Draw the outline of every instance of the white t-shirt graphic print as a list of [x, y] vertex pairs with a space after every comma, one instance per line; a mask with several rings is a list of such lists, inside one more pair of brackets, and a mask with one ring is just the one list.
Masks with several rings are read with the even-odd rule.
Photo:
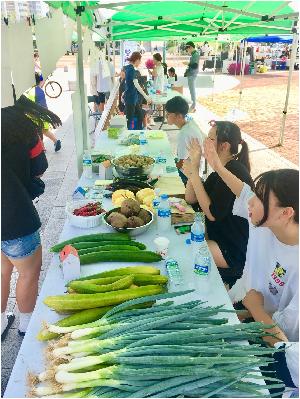
[[[268, 227], [254, 227], [249, 219], [249, 236], [245, 266], [242, 278], [238, 280], [229, 292], [230, 297], [233, 302], [237, 302], [243, 299], [248, 291], [252, 289], [261, 292], [264, 297], [264, 308], [267, 313], [271, 315], [273, 319], [284, 332], [290, 341], [298, 341], [299, 327], [299, 312], [298, 299], [299, 285], [298, 281], [299, 271], [299, 245], [292, 246], [281, 243]], [[233, 209], [233, 214], [243, 217], [248, 218], [248, 200], [253, 194], [249, 186], [245, 184], [239, 198], [236, 198]]]

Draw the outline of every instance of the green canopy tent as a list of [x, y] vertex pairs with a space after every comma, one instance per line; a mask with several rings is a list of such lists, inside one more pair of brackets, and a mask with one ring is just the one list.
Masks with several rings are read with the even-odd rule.
[[[56, 8], [61, 7], [64, 13], [77, 21], [77, 28], [79, 49], [77, 59], [79, 88], [81, 100], [81, 111], [85, 114], [82, 48], [82, 36], [81, 25], [86, 25], [91, 29], [104, 27], [107, 31], [107, 41], [125, 40], [152, 40], [187, 39], [197, 41], [205, 41], [207, 37], [214, 38], [221, 34], [240, 35], [244, 36], [266, 34], [290, 34], [298, 22], [298, 13], [291, 8], [288, 1], [212, 1], [190, 0], [167, 0], [163, 1], [157, 0], [102, 0], [100, 1], [71, 1], [67, 2], [53, 1], [48, 1], [48, 4]], [[94, 14], [96, 10], [99, 14], [103, 11], [111, 13], [111, 17], [104, 21], [98, 21]], [[83, 147], [87, 148], [88, 143], [86, 126], [82, 122]]]

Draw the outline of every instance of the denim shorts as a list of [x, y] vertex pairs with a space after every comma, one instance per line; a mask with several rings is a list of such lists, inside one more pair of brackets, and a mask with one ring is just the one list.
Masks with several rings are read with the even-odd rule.
[[15, 239], [5, 241], [1, 241], [1, 250], [6, 256], [10, 258], [19, 259], [27, 257], [32, 255], [37, 249], [41, 245], [41, 241], [39, 232], [38, 230], [31, 234]]

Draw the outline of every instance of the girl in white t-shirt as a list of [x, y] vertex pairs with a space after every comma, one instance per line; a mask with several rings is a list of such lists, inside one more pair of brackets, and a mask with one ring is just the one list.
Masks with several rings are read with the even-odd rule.
[[242, 276], [229, 291], [229, 295], [233, 303], [241, 301], [252, 317], [257, 321], [261, 321], [267, 324], [277, 324], [270, 330], [276, 337], [267, 336], [263, 338], [268, 344], [273, 345], [279, 341], [298, 341], [299, 329], [298, 277], [299, 251], [298, 241], [299, 237], [299, 171], [291, 169], [274, 170], [263, 173], [256, 178], [256, 186], [253, 193], [248, 185], [244, 183], [225, 168], [221, 163], [212, 141], [206, 139], [204, 146], [207, 161], [237, 197], [234, 204], [233, 213], [241, 217], [247, 218], [249, 222], [249, 236], [245, 267]]

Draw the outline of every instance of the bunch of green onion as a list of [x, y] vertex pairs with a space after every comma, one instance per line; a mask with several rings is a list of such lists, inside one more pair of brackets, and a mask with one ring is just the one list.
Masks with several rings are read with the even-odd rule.
[[[65, 332], [66, 336], [49, 346], [48, 351], [51, 360], [46, 370], [39, 375], [38, 379], [43, 385], [33, 387], [29, 394], [42, 397], [123, 397], [176, 397], [180, 396], [195, 397], [262, 397], [263, 386], [258, 382], [263, 378], [257, 371], [258, 366], [266, 366], [274, 361], [272, 355], [276, 350], [272, 348], [261, 347], [262, 336], [271, 335], [264, 331], [272, 327], [256, 322], [245, 324], [230, 325], [223, 314], [233, 311], [224, 309], [223, 306], [207, 307], [199, 300], [176, 305], [171, 301], [156, 305], [151, 308], [128, 310], [131, 305], [188, 294], [192, 291], [185, 291], [175, 293], [163, 294], [131, 300], [115, 307], [99, 320], [85, 325], [69, 327], [50, 326], [49, 330], [60, 334]], [[283, 384], [277, 379], [269, 377], [269, 388], [284, 388]], [[248, 345], [247, 340], [251, 340], [253, 345]], [[263, 397], [272, 397], [264, 393]]]

